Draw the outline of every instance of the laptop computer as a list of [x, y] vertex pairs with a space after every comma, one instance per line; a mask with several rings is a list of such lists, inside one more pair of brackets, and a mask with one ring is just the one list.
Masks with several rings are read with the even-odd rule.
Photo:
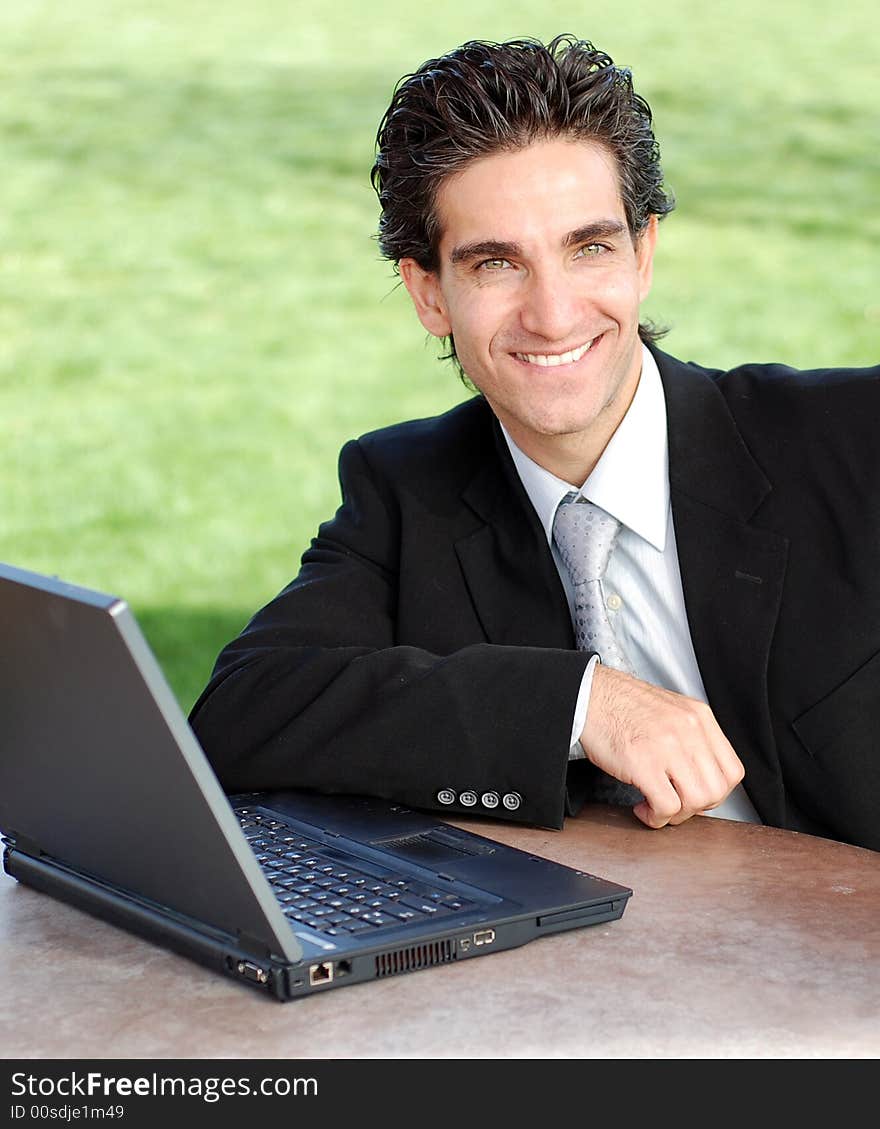
[[3, 868], [15, 879], [283, 1000], [498, 952], [552, 933], [619, 919], [632, 892], [629, 888], [491, 840], [412, 809], [381, 800], [292, 791], [226, 796], [127, 604], [120, 598], [0, 563], [0, 829], [4, 841]]

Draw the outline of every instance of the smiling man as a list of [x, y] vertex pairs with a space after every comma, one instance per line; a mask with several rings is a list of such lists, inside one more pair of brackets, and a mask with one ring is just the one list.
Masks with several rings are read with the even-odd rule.
[[704, 813], [798, 829], [880, 849], [880, 637], [880, 506], [880, 469], [873, 423], [880, 415], [880, 369], [813, 371], [747, 364], [727, 373], [683, 363], [657, 349], [658, 333], [639, 319], [650, 286], [659, 222], [670, 210], [647, 103], [632, 90], [630, 74], [588, 43], [561, 36], [551, 42], [467, 43], [402, 79], [380, 127], [373, 177], [381, 205], [380, 246], [399, 271], [423, 327], [445, 340], [474, 396], [439, 418], [398, 424], [345, 445], [339, 460], [343, 503], [303, 556], [300, 573], [222, 652], [192, 722], [224, 785], [231, 790], [289, 787], [372, 794], [454, 814], [469, 812], [558, 827], [584, 798], [628, 805], [653, 829]]

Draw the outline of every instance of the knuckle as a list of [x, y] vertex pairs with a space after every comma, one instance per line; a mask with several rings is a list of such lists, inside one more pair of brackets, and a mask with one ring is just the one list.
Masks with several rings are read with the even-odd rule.
[[668, 786], [661, 788], [648, 790], [645, 794], [649, 801], [649, 812], [652, 822], [652, 826], [664, 826], [679, 814], [681, 810], [681, 800], [677, 793], [669, 794], [670, 790]]
[[640, 817], [645, 824], [652, 829], [659, 829], [665, 826], [670, 822], [670, 818], [652, 808], [650, 808]]
[[667, 729], [663, 729], [657, 734], [653, 743], [662, 751], [666, 753], [676, 750], [680, 747], [681, 741], [679, 733], [675, 730]]

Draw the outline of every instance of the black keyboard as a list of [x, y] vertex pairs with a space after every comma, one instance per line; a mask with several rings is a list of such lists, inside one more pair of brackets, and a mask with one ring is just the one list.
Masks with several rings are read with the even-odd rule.
[[474, 908], [477, 904], [458, 895], [431, 886], [366, 859], [349, 855], [320, 843], [281, 821], [247, 808], [238, 808], [236, 812], [245, 835], [288, 920], [330, 935], [368, 934], [378, 929], [415, 923]]

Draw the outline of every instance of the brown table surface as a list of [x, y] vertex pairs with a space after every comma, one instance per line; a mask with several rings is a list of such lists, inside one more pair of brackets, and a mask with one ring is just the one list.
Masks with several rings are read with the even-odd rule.
[[592, 807], [557, 832], [470, 820], [462, 826], [628, 885], [635, 891], [621, 920], [553, 936], [487, 957], [339, 989], [283, 1004], [0, 876], [0, 1055], [5, 1058], [639, 1058], [876, 1057], [880, 1052], [880, 854], [815, 837], [704, 817], [656, 833], [643, 828], [627, 810]]

